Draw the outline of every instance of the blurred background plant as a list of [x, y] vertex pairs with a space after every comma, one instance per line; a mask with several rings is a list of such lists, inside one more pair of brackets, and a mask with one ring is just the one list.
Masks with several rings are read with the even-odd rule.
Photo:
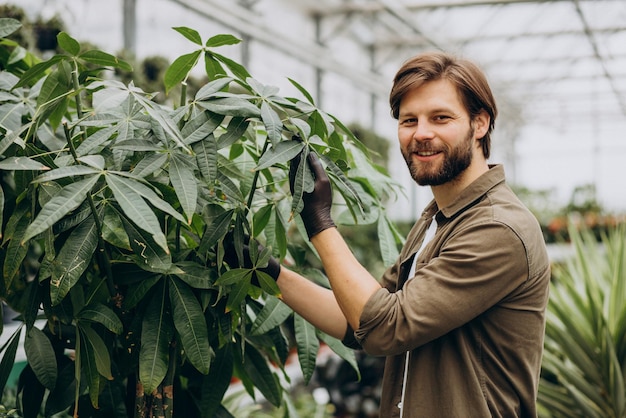
[[600, 242], [592, 230], [570, 223], [568, 234], [574, 249], [574, 255], [554, 264], [553, 277], [548, 312], [545, 347], [542, 375], [539, 392], [540, 417], [549, 418], [597, 418], [626, 416], [626, 389], [624, 384], [626, 369], [626, 225], [622, 224], [602, 232]]

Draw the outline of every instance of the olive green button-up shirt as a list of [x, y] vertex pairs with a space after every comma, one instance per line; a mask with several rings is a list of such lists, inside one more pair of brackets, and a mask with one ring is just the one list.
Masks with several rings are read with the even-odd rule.
[[[536, 417], [536, 399], [541, 362], [550, 276], [550, 267], [545, 244], [538, 222], [506, 184], [503, 166], [495, 165], [463, 191], [453, 203], [441, 209], [432, 201], [411, 231], [396, 263], [386, 271], [382, 279], [383, 288], [375, 293], [367, 302], [354, 336], [367, 353], [386, 357], [380, 413], [381, 418], [398, 417], [402, 400], [405, 418]], [[406, 277], [432, 217], [438, 224], [435, 235], [417, 256], [414, 277]], [[406, 352], [409, 356], [405, 395], [402, 399]]]

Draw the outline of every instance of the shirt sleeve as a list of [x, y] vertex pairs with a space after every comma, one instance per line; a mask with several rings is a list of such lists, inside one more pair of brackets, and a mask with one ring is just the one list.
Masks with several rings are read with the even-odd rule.
[[415, 276], [408, 281], [401, 290], [396, 292], [384, 287], [370, 297], [361, 316], [359, 329], [355, 331], [355, 337], [370, 355], [394, 355], [419, 347], [470, 321], [497, 304], [525, 283], [528, 277], [527, 253], [520, 237], [506, 225], [498, 222], [491, 222], [471, 225], [448, 236], [436, 251], [437, 256], [426, 262], [420, 257], [416, 266]]

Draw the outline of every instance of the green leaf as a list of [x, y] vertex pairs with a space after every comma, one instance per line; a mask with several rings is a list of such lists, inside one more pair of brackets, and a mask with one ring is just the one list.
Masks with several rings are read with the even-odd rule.
[[106, 179], [108, 185], [125, 215], [139, 227], [149, 233], [157, 244], [167, 253], [169, 253], [166, 237], [162, 231], [158, 220], [156, 216], [137, 191], [131, 186], [127, 180], [122, 177], [108, 173]]
[[212, 135], [205, 140], [197, 142], [193, 146], [193, 150], [195, 154], [199, 172], [209, 185], [213, 185], [216, 180], [218, 169], [217, 142]]
[[110, 205], [106, 205], [104, 211], [104, 219], [102, 223], [102, 238], [107, 242], [119, 248], [129, 250], [131, 249], [128, 236], [124, 228], [122, 221], [117, 213]]
[[153, 174], [164, 167], [168, 159], [167, 154], [163, 153], [158, 154], [147, 154], [135, 167], [132, 172], [134, 176], [141, 177], [147, 177]]
[[78, 320], [83, 320], [100, 323], [106, 327], [110, 331], [118, 335], [122, 333], [123, 329], [122, 323], [118, 316], [114, 313], [112, 309], [102, 304], [103, 303], [94, 302], [84, 307], [79, 313], [77, 317]]
[[260, 110], [253, 104], [248, 101], [248, 100], [237, 97], [226, 97], [224, 98], [219, 98], [198, 102], [199, 106], [215, 113], [223, 115], [248, 118], [251, 117], [260, 117]]
[[129, 310], [135, 307], [138, 303], [142, 301], [146, 295], [154, 285], [158, 283], [163, 276], [155, 274], [147, 278], [140, 280], [136, 285], [130, 286], [126, 297], [123, 302], [123, 307]]
[[189, 168], [189, 164], [176, 154], [172, 154], [169, 166], [169, 172], [170, 180], [185, 214], [187, 215], [187, 223], [191, 224], [192, 218], [196, 210], [198, 195], [198, 189], [195, 176], [193, 170]]
[[202, 237], [198, 252], [203, 254], [211, 248], [215, 246], [220, 239], [223, 238], [229, 229], [234, 212], [234, 210], [232, 209], [223, 212], [215, 218], [210, 219], [206, 221], [207, 225], [206, 229]]
[[208, 374], [211, 360], [214, 354], [208, 342], [208, 335], [207, 328], [203, 313], [199, 303], [197, 299], [187, 284], [176, 278], [171, 278], [169, 289], [170, 301], [173, 311], [173, 316], [174, 324], [179, 335], [186, 355], [189, 360], [194, 367], [203, 374]]
[[[244, 81], [251, 77], [251, 76], [244, 66], [236, 62], [225, 56], [218, 54], [214, 52], [210, 52], [210, 54], [214, 58], [225, 64], [228, 69], [236, 76], [240, 79]], [[209, 51], [205, 55], [205, 57], [209, 55]]]
[[5, 232], [5, 240], [11, 239], [6, 248], [6, 253], [3, 262], [3, 276], [5, 289], [11, 289], [13, 280], [17, 277], [23, 262], [28, 253], [29, 245], [25, 244], [23, 239], [31, 219], [31, 215], [28, 206], [28, 202], [24, 199], [15, 209], [8, 222]]
[[28, 362], [40, 383], [50, 390], [55, 388], [57, 376], [57, 365], [55, 353], [51, 343], [47, 336], [39, 328], [32, 327], [26, 335], [24, 346]]
[[150, 235], [127, 220], [126, 218], [121, 217], [125, 229], [128, 235], [130, 245], [134, 255], [134, 259], [138, 266], [148, 271], [159, 273], [168, 273], [172, 265], [171, 255], [163, 249], [160, 245], [156, 244]]
[[340, 340], [330, 336], [316, 329], [316, 335], [325, 343], [338, 355], [350, 365], [353, 369], [357, 375], [357, 380], [360, 381], [361, 377], [359, 368], [357, 360], [356, 361], [355, 351], [345, 346]]
[[8, 157], [0, 162], [0, 169], [5, 170], [37, 170], [35, 171], [44, 170], [49, 170], [50, 168], [43, 164], [39, 162], [28, 157]]
[[55, 196], [51, 200], [47, 202], [38, 215], [29, 226], [22, 240], [24, 242], [37, 235], [53, 225], [71, 211], [77, 208], [86, 198], [88, 192], [93, 188], [100, 176], [94, 175], [83, 180], [72, 183], [66, 186]]
[[60, 32], [57, 36], [57, 40], [59, 47], [60, 47], [71, 55], [76, 56], [80, 53], [80, 45], [78, 41], [77, 41], [65, 32]]
[[[6, 348], [0, 364], [0, 393], [3, 393], [12, 370], [15, 364], [15, 361], [17, 350], [20, 345], [20, 339], [22, 331], [22, 327], [20, 326], [7, 341], [6, 345], [2, 347], [3, 351]], [[2, 22], [0, 18], [0, 25]]]
[[231, 345], [225, 345], [217, 350], [215, 358], [211, 366], [208, 375], [202, 377], [201, 395], [199, 401], [199, 407], [202, 418], [212, 418], [216, 417], [215, 413], [220, 406], [225, 393], [230, 385], [233, 373], [233, 357]]
[[250, 123], [248, 119], [244, 117], [232, 117], [226, 129], [226, 130], [223, 134], [219, 136], [218, 141], [218, 149], [221, 149], [231, 145], [235, 142], [239, 140], [245, 133]]
[[188, 122], [184, 126], [181, 131], [185, 144], [194, 144], [199, 141], [206, 140], [210, 140], [214, 141], [214, 139], [211, 135], [221, 124], [225, 117], [222, 115], [215, 114], [211, 112], [205, 111], [199, 113]]
[[282, 138], [282, 133], [283, 125], [282, 121], [276, 111], [272, 108], [268, 102], [264, 100], [261, 104], [261, 118], [266, 128], [267, 134], [273, 145], [275, 146], [279, 144]]
[[11, 18], [6, 18], [2, 17], [4, 18], [0, 18], [0, 38], [4, 38], [13, 33], [23, 26], [18, 20]]
[[280, 325], [285, 322], [288, 317], [293, 313], [292, 309], [275, 296], [268, 296], [265, 304], [263, 308], [256, 318], [250, 331], [251, 335], [261, 335]]
[[[80, 384], [83, 375], [86, 379], [89, 390], [89, 396], [93, 406], [98, 408], [98, 401], [100, 389], [100, 374], [96, 362], [95, 354], [92, 345], [87, 341], [85, 336], [81, 329], [77, 327], [77, 339], [74, 353], [75, 361], [75, 380]], [[78, 394], [75, 395], [77, 398]]]
[[384, 265], [391, 266], [396, 260], [398, 258], [399, 254], [394, 235], [388, 219], [385, 215], [381, 213], [378, 219], [377, 231], [378, 231], [379, 246]]
[[226, 34], [218, 34], [208, 39], [204, 45], [208, 48], [213, 48], [228, 45], [235, 45], [241, 42], [241, 40], [237, 38], [232, 35]]
[[312, 376], [315, 369], [316, 359], [319, 348], [319, 341], [316, 335], [315, 327], [308, 322], [298, 314], [294, 314], [294, 325], [295, 337], [298, 350], [298, 357], [303, 374], [305, 384], [308, 384]]
[[256, 168], [256, 170], [261, 170], [276, 164], [284, 164], [290, 161], [303, 150], [306, 144], [301, 141], [295, 140], [286, 140], [279, 143], [271, 148], [262, 155]]
[[139, 355], [139, 377], [144, 387], [145, 393], [152, 393], [163, 380], [168, 370], [169, 354], [169, 346], [173, 336], [173, 328], [170, 317], [167, 311], [165, 286], [162, 284], [153, 295], [147, 306], [144, 318], [142, 322], [141, 341], [141, 345]]
[[174, 27], [173, 29], [195, 44], [202, 46], [202, 41], [201, 37], [197, 31], [193, 29], [186, 27]]
[[214, 283], [216, 279], [216, 270], [213, 268], [208, 268], [195, 262], [189, 261], [184, 261], [176, 263], [176, 265], [180, 270], [180, 272], [175, 274], [178, 277], [193, 288], [200, 289], [210, 289], [214, 287]]
[[281, 404], [281, 398], [282, 390], [277, 377], [271, 370], [268, 365], [267, 361], [255, 347], [246, 343], [245, 350], [244, 361], [243, 365], [246, 373], [255, 386], [271, 404], [277, 407]]
[[125, 186], [149, 201], [152, 205], [182, 222], [186, 222], [186, 219], [167, 202], [160, 197], [153, 189], [141, 182], [121, 176], [117, 176], [116, 180], [125, 185]]
[[221, 91], [226, 87], [233, 81], [233, 77], [223, 76], [207, 83], [201, 87], [198, 91], [195, 96], [195, 101], [201, 101], [211, 99], [217, 92]]
[[89, 50], [79, 55], [80, 58], [89, 63], [94, 64], [101, 66], [108, 66], [120, 69], [126, 71], [133, 71], [132, 66], [126, 62], [112, 55], [102, 51], [96, 50]]
[[166, 71], [164, 78], [164, 82], [166, 90], [166, 94], [179, 83], [183, 82], [188, 76], [190, 72], [197, 63], [202, 53], [202, 50], [198, 50], [191, 53], [183, 55], [177, 58]]
[[48, 182], [69, 177], [87, 175], [91, 174], [93, 175], [98, 174], [102, 171], [82, 165], [73, 165], [57, 168], [46, 172], [38, 176], [31, 181], [34, 183], [39, 183]]
[[79, 332], [82, 333], [86, 340], [88, 349], [92, 351], [94, 356], [96, 367], [99, 374], [110, 380], [114, 379], [111, 373], [111, 361], [108, 349], [101, 337], [92, 329], [88, 326], [84, 327], [79, 325]]
[[292, 86], [293, 85], [300, 91], [311, 105], [315, 105], [315, 103], [310, 93], [296, 81], [290, 78], [287, 79], [291, 82]]
[[13, 87], [15, 89], [26, 86], [32, 85], [46, 74], [47, 70], [53, 66], [67, 59], [67, 57], [60, 55], [56, 55], [48, 60], [37, 64], [33, 66], [24, 72], [20, 78], [19, 82]]
[[50, 284], [50, 294], [53, 306], [59, 304], [69, 291], [78, 281], [80, 277], [90, 264], [94, 253], [98, 244], [98, 231], [93, 217], [89, 217], [84, 221], [70, 234], [53, 263], [53, 267], [52, 276]]

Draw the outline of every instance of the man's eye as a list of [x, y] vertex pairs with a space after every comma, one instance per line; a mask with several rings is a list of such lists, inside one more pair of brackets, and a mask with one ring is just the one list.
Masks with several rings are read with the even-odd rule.
[[446, 115], [438, 115], [433, 118], [437, 121], [446, 121], [451, 118], [450, 117]]

